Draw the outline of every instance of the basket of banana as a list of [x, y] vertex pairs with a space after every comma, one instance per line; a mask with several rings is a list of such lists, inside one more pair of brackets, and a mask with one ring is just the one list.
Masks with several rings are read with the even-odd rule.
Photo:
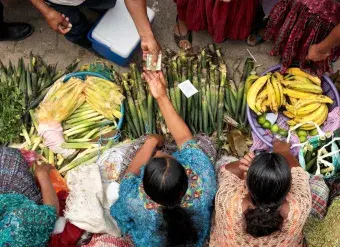
[[[267, 145], [271, 147], [272, 140], [275, 134], [286, 137], [290, 128], [298, 124], [305, 123], [296, 132], [301, 143], [306, 142], [308, 136], [312, 136], [316, 135], [315, 125], [309, 123], [312, 122], [320, 126], [326, 121], [330, 112], [336, 107], [340, 106], [340, 99], [338, 91], [328, 76], [323, 75], [321, 79], [304, 72], [297, 68], [289, 68], [284, 75], [280, 73], [281, 65], [277, 65], [264, 72], [260, 78], [253, 83], [248, 92], [247, 99], [248, 106], [247, 111], [248, 119], [253, 132]], [[275, 115], [274, 122], [272, 117], [268, 119], [268, 115]]]

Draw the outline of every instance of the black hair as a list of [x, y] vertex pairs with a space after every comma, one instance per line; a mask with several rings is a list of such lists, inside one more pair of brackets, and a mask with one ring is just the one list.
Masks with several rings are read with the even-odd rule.
[[150, 160], [146, 166], [143, 179], [143, 184], [146, 194], [154, 201], [162, 206], [162, 211], [164, 222], [159, 230], [165, 233], [167, 240], [166, 246], [173, 246], [186, 245], [196, 243], [198, 238], [196, 230], [191, 219], [191, 215], [188, 211], [180, 206], [181, 201], [188, 187], [188, 178], [184, 168], [176, 159], [169, 157], [157, 157]]
[[283, 224], [284, 219], [280, 212], [280, 208], [284, 201], [290, 189], [292, 177], [291, 176], [291, 172], [286, 159], [282, 155], [275, 153], [261, 153], [255, 157], [250, 166], [247, 175], [247, 179], [246, 181], [250, 196], [255, 207], [247, 209], [245, 213], [246, 227], [246, 232], [254, 237], [260, 237], [269, 235], [281, 229]]

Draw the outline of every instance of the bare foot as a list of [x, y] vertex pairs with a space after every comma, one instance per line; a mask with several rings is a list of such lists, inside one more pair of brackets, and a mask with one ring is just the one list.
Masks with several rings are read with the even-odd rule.
[[[178, 20], [174, 28], [174, 34], [177, 36], [182, 37], [186, 36], [189, 32], [188, 28], [186, 26], [185, 22]], [[186, 50], [191, 48], [192, 46], [192, 45], [189, 40], [180, 40], [178, 46], [179, 44], [179, 47]]]
[[255, 32], [249, 35], [247, 39], [247, 43], [251, 46], [255, 46], [262, 43], [264, 41], [263, 38], [265, 33], [265, 29], [261, 29], [261, 30]]

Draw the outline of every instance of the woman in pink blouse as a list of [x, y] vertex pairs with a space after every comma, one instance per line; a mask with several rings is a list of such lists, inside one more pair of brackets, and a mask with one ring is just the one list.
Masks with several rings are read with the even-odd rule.
[[261, 247], [259, 246], [274, 247], [295, 247], [303, 245], [303, 239], [302, 230], [311, 209], [311, 196], [309, 184], [309, 176], [299, 165], [298, 161], [290, 152], [290, 148], [289, 144], [279, 141], [275, 141], [273, 152], [269, 152], [261, 153], [255, 156], [252, 152], [239, 161], [228, 164], [221, 168], [218, 174], [218, 190], [215, 201], [215, 212], [212, 229], [210, 243], [212, 247], [222, 246], [226, 247], [231, 246], [235, 247], [246, 246]]

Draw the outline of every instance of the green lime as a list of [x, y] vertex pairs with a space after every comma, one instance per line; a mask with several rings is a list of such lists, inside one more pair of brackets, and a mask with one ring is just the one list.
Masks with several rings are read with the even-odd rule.
[[299, 130], [298, 129], [297, 134], [300, 138], [300, 136], [306, 136], [304, 137], [308, 136], [308, 132], [304, 130]]
[[301, 143], [303, 143], [307, 141], [307, 136], [299, 136], [299, 139]]
[[273, 124], [275, 125], [272, 125], [270, 129], [272, 133], [277, 133], [279, 130], [279, 126], [277, 124]]
[[310, 136], [314, 136], [318, 135], [318, 131], [316, 128], [314, 129], [310, 131], [309, 130], [309, 134]]
[[287, 137], [288, 135], [288, 131], [281, 129], [279, 129], [278, 134], [284, 137]]
[[265, 124], [264, 122], [261, 126], [266, 129], [270, 129], [271, 127], [271, 123], [267, 120], [266, 119]]
[[266, 122], [266, 118], [265, 115], [260, 115], [262, 116], [259, 116], [257, 120], [260, 125], [264, 124]]

